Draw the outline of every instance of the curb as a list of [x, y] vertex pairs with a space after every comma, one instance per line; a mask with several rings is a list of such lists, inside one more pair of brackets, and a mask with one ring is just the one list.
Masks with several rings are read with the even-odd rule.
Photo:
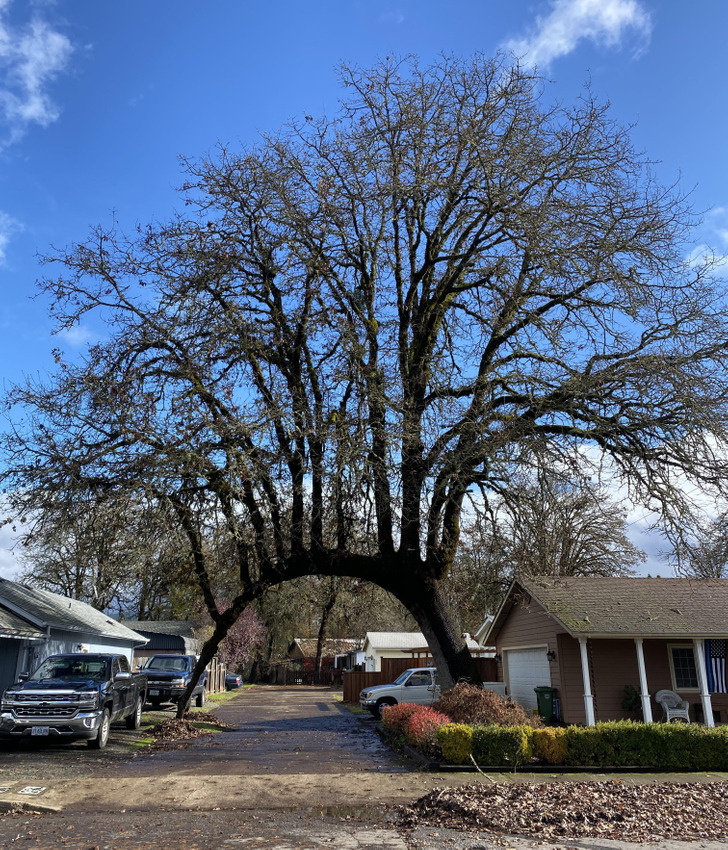
[[0, 812], [27, 811], [56, 814], [62, 812], [64, 807], [39, 804], [26, 800], [12, 800], [6, 799], [0, 801]]

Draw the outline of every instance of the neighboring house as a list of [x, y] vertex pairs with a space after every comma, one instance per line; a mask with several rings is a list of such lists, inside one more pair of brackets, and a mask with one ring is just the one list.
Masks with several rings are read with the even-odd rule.
[[135, 653], [136, 664], [141, 667], [150, 656], [157, 654], [181, 654], [198, 655], [201, 649], [202, 641], [195, 637], [193, 623], [188, 621], [131, 621], [123, 620], [123, 624], [146, 638], [148, 642], [144, 647]]
[[488, 634], [491, 625], [494, 619], [494, 615], [490, 614], [486, 614], [482, 623], [476, 631], [473, 636], [479, 644], [484, 644], [486, 635]]
[[[289, 646], [287, 652], [288, 658], [302, 668], [308, 670], [314, 668], [318, 642], [317, 638], [295, 638]], [[359, 649], [360, 641], [356, 639], [338, 638], [340, 639], [324, 639], [322, 650], [322, 669], [327, 669], [334, 665], [334, 661], [337, 656], [342, 656]]]
[[359, 648], [349, 652], [338, 654], [334, 657], [334, 661], [333, 665], [335, 670], [350, 671], [365, 671], [365, 654], [363, 649]]
[[146, 638], [86, 603], [43, 590], [35, 589], [4, 579], [0, 579], [0, 693], [17, 679], [20, 673], [30, 672], [49, 655], [67, 652], [110, 652], [126, 655], [131, 665], [135, 649], [146, 644]]
[[694, 580], [683, 578], [600, 578], [576, 577], [559, 579], [538, 578], [514, 581], [484, 640], [496, 645], [509, 695], [530, 710], [536, 707], [535, 686], [551, 686], [557, 689], [562, 721], [587, 724], [626, 717], [622, 704], [625, 686], [630, 685], [639, 690], [644, 721], [661, 720], [662, 710], [649, 698], [662, 689], [673, 690], [690, 702], [690, 717], [714, 726], [714, 720], [728, 721], [728, 695], [726, 691], [726, 638], [728, 634], [728, 579]]
[[[363, 647], [365, 658], [366, 672], [382, 672], [382, 658], [412, 658], [412, 666], [427, 666], [430, 662], [426, 661], [429, 653], [424, 635], [420, 632], [368, 632], [365, 637]], [[468, 647], [473, 655], [487, 653], [487, 649], [468, 635], [464, 635]]]

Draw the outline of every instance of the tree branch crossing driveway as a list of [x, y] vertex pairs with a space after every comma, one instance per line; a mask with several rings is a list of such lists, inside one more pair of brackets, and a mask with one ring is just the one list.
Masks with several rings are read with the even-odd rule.
[[[138, 734], [115, 728], [108, 749], [96, 753], [82, 744], [10, 747], [0, 751], [0, 834], [0, 846], [87, 848], [159, 848], [172, 846], [186, 850], [235, 847], [275, 850], [314, 850], [325, 847], [341, 850], [420, 850], [443, 847], [454, 850], [551, 847], [546, 842], [422, 828], [408, 834], [388, 824], [386, 805], [411, 802], [437, 787], [477, 782], [509, 781], [506, 776], [427, 773], [383, 745], [375, 731], [373, 718], [351, 714], [327, 689], [264, 687], [245, 690], [213, 711], [234, 729], [193, 741], [181, 748], [143, 752], [136, 757], [116, 743]], [[626, 845], [616, 842], [569, 841], [554, 847], [612, 850]], [[525, 776], [509, 775], [512, 781], [527, 781]], [[686, 846], [673, 842], [660, 847]]]

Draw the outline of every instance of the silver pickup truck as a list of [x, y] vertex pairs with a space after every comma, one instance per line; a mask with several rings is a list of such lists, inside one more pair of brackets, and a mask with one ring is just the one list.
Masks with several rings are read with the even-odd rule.
[[363, 689], [360, 693], [360, 706], [368, 710], [377, 717], [381, 717], [382, 708], [402, 703], [430, 704], [439, 699], [440, 689], [437, 679], [437, 671], [435, 667], [406, 669], [392, 684], [374, 686]]
[[49, 656], [31, 675], [4, 691], [0, 707], [0, 738], [8, 740], [30, 737], [61, 739], [85, 739], [91, 747], [99, 749], [106, 747], [112, 722], [125, 720], [128, 729], [139, 728], [147, 689], [146, 675], [132, 674], [125, 655], [80, 653]]
[[[435, 667], [411, 668], [405, 671], [391, 684], [373, 686], [363, 689], [360, 693], [360, 706], [380, 718], [382, 709], [387, 706], [395, 705], [402, 702], [428, 705], [438, 700], [440, 696], [440, 688]], [[506, 693], [506, 685], [501, 682], [482, 682], [482, 688], [493, 691], [504, 697]]]

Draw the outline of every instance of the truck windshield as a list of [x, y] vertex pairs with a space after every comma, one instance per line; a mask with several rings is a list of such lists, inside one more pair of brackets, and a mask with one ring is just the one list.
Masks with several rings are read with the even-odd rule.
[[35, 681], [52, 679], [63, 680], [91, 680], [103, 682], [110, 680], [109, 659], [101, 656], [86, 655], [82, 657], [74, 656], [51, 656], [42, 663], [32, 675], [30, 679]]
[[188, 669], [188, 662], [186, 658], [173, 657], [167, 656], [153, 656], [144, 669], [181, 672], [186, 672]]
[[398, 685], [402, 685], [413, 671], [409, 669], [403, 672], [392, 684]]

